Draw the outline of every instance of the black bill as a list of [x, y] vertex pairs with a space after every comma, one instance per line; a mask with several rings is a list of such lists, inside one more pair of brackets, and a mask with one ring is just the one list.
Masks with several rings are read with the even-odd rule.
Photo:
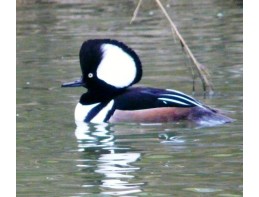
[[85, 84], [82, 79], [82, 78], [78, 79], [78, 80], [71, 82], [64, 83], [60, 86], [63, 87], [78, 87], [86, 85]]

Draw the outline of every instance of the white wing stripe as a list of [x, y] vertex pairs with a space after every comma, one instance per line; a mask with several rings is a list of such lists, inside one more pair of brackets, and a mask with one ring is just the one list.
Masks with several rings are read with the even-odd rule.
[[182, 92], [176, 90], [170, 89], [165, 89], [168, 91], [173, 92], [184, 95], [185, 96], [190, 97]]
[[182, 96], [188, 99], [190, 99], [197, 102], [196, 99], [195, 99], [192, 97], [181, 92], [175, 90], [171, 90], [169, 89], [170, 92], [172, 92], [172, 94], [168, 93], [170, 94], [164, 94], [167, 95], [177, 95]]
[[158, 100], [166, 101], [174, 103], [177, 103], [183, 105], [188, 106], [189, 104], [182, 102], [178, 100], [166, 98], [158, 98]]
[[177, 95], [167, 94], [161, 94], [164, 96], [174, 97], [179, 98], [195, 105], [201, 106], [199, 105], [201, 104], [197, 101], [193, 99], [194, 100], [189, 100], [193, 98], [188, 98]]

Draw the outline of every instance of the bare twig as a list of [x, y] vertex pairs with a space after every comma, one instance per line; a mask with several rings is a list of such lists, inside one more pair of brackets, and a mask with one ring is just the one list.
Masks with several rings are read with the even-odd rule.
[[134, 21], [136, 17], [139, 10], [140, 6], [142, 2], [142, 0], [139, 0], [138, 4], [133, 14], [133, 16], [130, 22], [130, 24]]
[[208, 86], [209, 90], [208, 90], [211, 94], [213, 91], [213, 87], [212, 83], [208, 80], [207, 76], [209, 76], [208, 72], [205, 70], [205, 66], [200, 64], [194, 56], [193, 54], [189, 48], [185, 41], [179, 32], [177, 28], [168, 14], [164, 7], [161, 3], [160, 0], [156, 0], [157, 3], [160, 8], [169, 22], [171, 26], [172, 31], [175, 32], [176, 35], [180, 41], [180, 42], [183, 47], [185, 51], [189, 56], [196, 67], [199, 75], [202, 81], [204, 91], [206, 91]]
[[[213, 92], [213, 86], [211, 82], [209, 81], [207, 77], [210, 77], [208, 72], [207, 71], [205, 66], [199, 63], [195, 57], [194, 56], [190, 49], [176, 27], [169, 15], [160, 1], [161, 0], [155, 0], [158, 5], [169, 22], [170, 23], [172, 32], [175, 37], [175, 34], [178, 38], [183, 49], [191, 60], [195, 66], [195, 67], [202, 82], [204, 91], [208, 91], [211, 95]], [[134, 12], [131, 22], [132, 23], [135, 19], [139, 10], [139, 8], [142, 2], [142, 0], [139, 0], [137, 7]]]

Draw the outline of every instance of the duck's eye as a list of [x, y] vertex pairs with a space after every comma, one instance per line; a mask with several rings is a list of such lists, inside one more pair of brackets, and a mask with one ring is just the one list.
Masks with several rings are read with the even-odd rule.
[[93, 76], [92, 72], [91, 74], [90, 72], [88, 75], [88, 78], [92, 78]]

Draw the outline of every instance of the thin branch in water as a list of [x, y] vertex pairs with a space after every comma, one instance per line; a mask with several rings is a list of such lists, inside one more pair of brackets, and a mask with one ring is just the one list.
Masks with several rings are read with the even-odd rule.
[[132, 23], [136, 18], [138, 12], [141, 4], [142, 2], [142, 0], [139, 0], [138, 4], [133, 14], [132, 18], [130, 22], [131, 25]]
[[209, 93], [213, 93], [213, 87], [212, 83], [208, 80], [207, 75], [209, 78], [209, 74], [206, 70], [206, 67], [198, 62], [191, 51], [183, 38], [179, 32], [177, 28], [168, 14], [164, 7], [161, 3], [160, 0], [155, 0], [158, 5], [162, 11], [169, 22], [173, 31], [176, 35], [180, 41], [181, 44], [184, 49], [184, 50], [191, 59], [197, 70], [200, 78], [202, 82], [204, 91], [206, 91], [208, 86], [209, 90]]
[[[190, 68], [192, 76], [192, 83], [193, 81], [192, 86], [193, 84], [192, 88], [192, 92], [195, 93], [195, 78], [196, 78], [194, 69], [193, 68], [192, 63], [189, 57], [187, 57], [187, 59], [185, 61], [185, 66], [188, 68]], [[185, 51], [184, 50], [183, 46], [182, 45], [183, 54], [186, 55]]]
[[[211, 82], [209, 81], [207, 77], [211, 77], [210, 76], [204, 65], [200, 64], [194, 56], [183, 38], [179, 32], [177, 28], [173, 22], [169, 15], [160, 1], [161, 0], [155, 0], [157, 4], [162, 11], [165, 16], [169, 22], [170, 23], [173, 36], [174, 40], [176, 40], [175, 37], [176, 35], [179, 40], [184, 52], [185, 52], [195, 66], [193, 67], [195, 67], [202, 82], [203, 88], [203, 89], [206, 93], [208, 87], [208, 90], [211, 95], [213, 92], [213, 86]], [[138, 4], [135, 10], [132, 18], [130, 22], [130, 24], [135, 20], [141, 4], [143, 0], [139, 0]], [[193, 80], [195, 79], [194, 73], [192, 68], [191, 66]], [[195, 87], [193, 87], [193, 91], [195, 88]], [[193, 81], [193, 86], [194, 86], [194, 82]]]

